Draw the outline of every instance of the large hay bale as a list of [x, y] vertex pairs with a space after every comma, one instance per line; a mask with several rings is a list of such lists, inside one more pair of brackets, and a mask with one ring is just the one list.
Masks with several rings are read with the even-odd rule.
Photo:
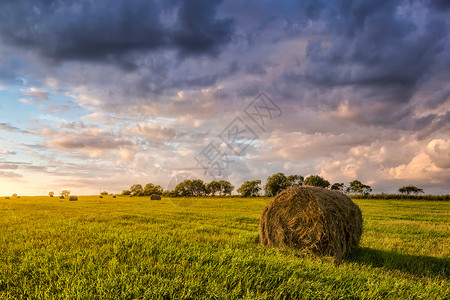
[[358, 246], [362, 233], [363, 220], [360, 208], [349, 198], [340, 192], [309, 186], [304, 186], [289, 189], [282, 192], [272, 199], [263, 212], [260, 220], [259, 235], [261, 244], [265, 245], [295, 248], [307, 252], [311, 252], [321, 255], [334, 257], [336, 261], [340, 261], [351, 249]]
[[69, 201], [77, 201], [78, 199], [78, 197], [74, 195], [70, 195], [72, 196], [69, 196]]
[[152, 194], [150, 199], [153, 200], [161, 200], [161, 196], [158, 194]]
[[62, 199], [66, 198], [63, 196], [58, 197], [61, 199]]
[[5, 196], [5, 199], [10, 199], [10, 197], [9, 196]]
[[115, 194], [113, 197], [114, 198], [116, 198]]

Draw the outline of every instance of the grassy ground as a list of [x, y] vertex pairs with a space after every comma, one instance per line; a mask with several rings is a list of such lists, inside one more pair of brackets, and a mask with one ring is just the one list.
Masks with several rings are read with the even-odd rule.
[[195, 200], [194, 205], [186, 207], [176, 206], [169, 199], [150, 201], [146, 198], [114, 198], [110, 196], [101, 199], [97, 197], [80, 197], [79, 202], [70, 202], [66, 199], [43, 197], [27, 197], [8, 199], [0, 198], [0, 299], [182, 299], [290, 299], [294, 298], [369, 299], [450, 299], [450, 202], [440, 202], [396, 200], [355, 200], [362, 210], [365, 224], [362, 245], [337, 266], [329, 259], [300, 254], [290, 250], [261, 247], [257, 244], [259, 215], [269, 199], [265, 198], [245, 199], [203, 198]]

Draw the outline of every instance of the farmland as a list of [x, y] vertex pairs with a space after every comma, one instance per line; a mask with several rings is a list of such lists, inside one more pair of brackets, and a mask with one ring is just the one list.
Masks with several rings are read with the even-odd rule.
[[321, 258], [291, 250], [262, 247], [258, 245], [258, 231], [259, 215], [270, 198], [199, 198], [189, 202], [174, 203], [165, 197], [160, 201], [150, 201], [148, 197], [117, 197], [80, 196], [79, 201], [71, 202], [66, 199], [43, 197], [0, 198], [0, 299], [218, 299], [353, 298], [376, 299], [446, 299], [450, 298], [450, 203], [446, 201], [374, 200], [354, 200], [363, 211], [364, 229], [361, 247], [355, 250], [338, 265], [328, 258]]

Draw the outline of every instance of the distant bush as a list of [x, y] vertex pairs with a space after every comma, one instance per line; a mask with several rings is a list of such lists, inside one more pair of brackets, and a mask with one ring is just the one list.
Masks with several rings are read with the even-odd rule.
[[417, 195], [395, 194], [387, 194], [381, 193], [383, 194], [363, 195], [349, 195], [350, 198], [355, 199], [368, 199], [391, 200], [389, 199], [398, 200], [418, 200], [439, 201], [450, 201], [450, 195]]
[[126, 196], [127, 195], [131, 195], [131, 191], [129, 190], [123, 190], [121, 194], [122, 195]]

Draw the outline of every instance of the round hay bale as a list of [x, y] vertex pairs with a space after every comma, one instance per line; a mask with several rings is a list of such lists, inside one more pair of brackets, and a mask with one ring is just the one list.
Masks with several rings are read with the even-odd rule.
[[152, 194], [150, 199], [153, 200], [161, 200], [161, 196], [158, 194]]
[[58, 197], [61, 199], [62, 199], [66, 198], [63, 196]]
[[69, 197], [69, 201], [78, 201], [78, 197], [74, 195], [70, 196]]
[[10, 197], [9, 196], [5, 196], [5, 199], [10, 199]]
[[114, 198], [116, 198], [115, 194], [113, 197]]
[[330, 256], [339, 261], [353, 248], [358, 246], [362, 234], [363, 222], [361, 210], [350, 198], [339, 192], [311, 186], [305, 186], [288, 189], [282, 192], [272, 199], [263, 211], [260, 221], [259, 231], [260, 243], [264, 245], [295, 248], [305, 252], [310, 252], [321, 255]]
[[103, 196], [99, 196], [99, 198], [103, 198]]

